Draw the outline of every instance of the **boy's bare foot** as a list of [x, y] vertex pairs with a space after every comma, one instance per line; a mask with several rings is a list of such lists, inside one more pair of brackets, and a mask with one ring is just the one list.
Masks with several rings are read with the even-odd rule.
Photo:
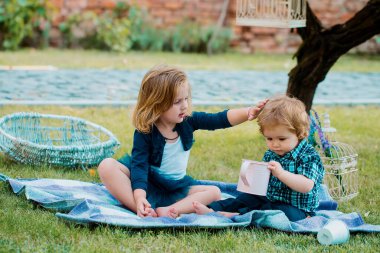
[[201, 203], [197, 201], [195, 201], [191, 204], [193, 204], [194, 209], [197, 214], [206, 214], [214, 211]]
[[156, 214], [157, 212], [158, 217], [164, 217], [177, 218], [179, 214], [178, 214], [177, 210], [173, 207], [160, 207], [156, 209]]
[[231, 218], [237, 215], [239, 215], [239, 213], [224, 212], [217, 212], [220, 214], [228, 218]]

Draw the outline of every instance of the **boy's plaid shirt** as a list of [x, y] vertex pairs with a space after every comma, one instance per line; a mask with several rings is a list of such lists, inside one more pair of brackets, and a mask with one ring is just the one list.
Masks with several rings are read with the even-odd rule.
[[287, 186], [278, 179], [271, 175], [267, 193], [267, 198], [273, 202], [278, 201], [286, 203], [296, 207], [307, 212], [313, 212], [318, 207], [319, 201], [318, 195], [320, 186], [322, 182], [324, 174], [324, 169], [320, 157], [313, 147], [304, 139], [300, 142], [298, 146], [291, 151], [287, 153], [282, 157], [269, 150], [264, 154], [263, 161], [267, 162], [272, 161], [277, 161], [282, 165], [283, 169], [292, 173], [303, 175], [314, 182], [314, 187], [310, 192], [304, 193], [296, 192]]

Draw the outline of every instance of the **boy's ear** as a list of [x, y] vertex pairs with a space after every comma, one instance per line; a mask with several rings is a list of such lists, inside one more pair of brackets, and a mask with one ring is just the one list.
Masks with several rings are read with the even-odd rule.
[[301, 140], [302, 140], [308, 137], [308, 133], [301, 133], [303, 134], [299, 134], [298, 139]]

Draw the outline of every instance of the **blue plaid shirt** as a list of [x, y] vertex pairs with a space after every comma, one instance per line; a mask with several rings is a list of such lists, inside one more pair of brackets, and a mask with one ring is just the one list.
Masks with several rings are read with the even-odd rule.
[[277, 161], [282, 165], [283, 169], [292, 173], [303, 175], [314, 182], [314, 187], [309, 193], [301, 193], [293, 190], [279, 180], [275, 177], [271, 175], [267, 193], [267, 197], [271, 202], [280, 201], [289, 204], [307, 212], [313, 212], [318, 207], [319, 201], [319, 197], [318, 193], [324, 176], [324, 169], [320, 157], [313, 147], [304, 139], [300, 142], [298, 146], [291, 151], [287, 153], [282, 157], [270, 150], [266, 151], [262, 160], [266, 162], [273, 161]]

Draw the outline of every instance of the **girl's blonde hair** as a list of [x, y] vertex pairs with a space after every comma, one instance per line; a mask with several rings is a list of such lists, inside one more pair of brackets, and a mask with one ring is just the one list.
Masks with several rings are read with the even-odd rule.
[[309, 133], [309, 127], [310, 125], [308, 115], [307, 115], [304, 103], [296, 98], [283, 95], [272, 97], [269, 101], [268, 101], [260, 113], [257, 119], [261, 134], [262, 132], [263, 134], [264, 128], [269, 127], [276, 125], [283, 125], [287, 127], [290, 131], [296, 134], [299, 140], [303, 139], [307, 137]]
[[191, 89], [186, 74], [181, 70], [177, 68], [165, 65], [159, 65], [149, 70], [145, 75], [142, 81], [135, 109], [134, 109], [132, 118], [133, 124], [137, 130], [143, 133], [149, 133], [151, 130], [153, 125], [163, 113], [171, 108], [177, 95], [179, 88], [186, 84], [190, 92], [189, 93], [188, 103], [189, 105], [187, 113], [191, 114]]

